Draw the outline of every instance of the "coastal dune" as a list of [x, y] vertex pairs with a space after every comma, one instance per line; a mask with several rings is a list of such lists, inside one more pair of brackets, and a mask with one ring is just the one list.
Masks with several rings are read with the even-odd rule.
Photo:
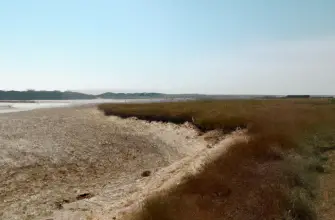
[[132, 119], [121, 119], [117, 117], [106, 117], [94, 107], [74, 107], [70, 108], [40, 109], [24, 112], [0, 114], [0, 212], [0, 219], [63, 219], [91, 219], [97, 215], [99, 220], [119, 217], [137, 207], [142, 199], [157, 191], [161, 190], [176, 184], [186, 175], [197, 172], [210, 155], [216, 155], [237, 139], [240, 134], [233, 135], [219, 142], [222, 147], [209, 149], [207, 142], [191, 124], [177, 125], [168, 123], [148, 122]]

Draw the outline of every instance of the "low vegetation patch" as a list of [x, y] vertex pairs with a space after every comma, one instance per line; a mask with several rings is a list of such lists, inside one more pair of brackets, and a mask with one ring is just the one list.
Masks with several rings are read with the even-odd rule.
[[183, 183], [168, 191], [147, 200], [142, 210], [132, 218], [138, 220], [186, 220], [239, 219], [243, 220], [254, 219], [294, 219], [311, 220], [317, 217], [313, 204], [317, 191], [318, 186], [317, 175], [324, 172], [323, 165], [325, 149], [333, 149], [335, 138], [335, 106], [327, 99], [279, 99], [275, 100], [238, 100], [216, 101], [198, 101], [171, 103], [133, 104], [103, 104], [98, 107], [107, 115], [116, 115], [124, 118], [133, 117], [150, 121], [158, 121], [178, 123], [191, 122], [202, 132], [214, 130], [220, 130], [223, 134], [241, 128], [247, 128], [251, 139], [247, 143], [236, 143], [224, 154], [210, 164], [198, 175], [187, 178]]

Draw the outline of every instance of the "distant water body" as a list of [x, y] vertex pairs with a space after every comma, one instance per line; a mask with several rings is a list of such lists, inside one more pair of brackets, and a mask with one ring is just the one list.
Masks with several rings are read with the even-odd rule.
[[35, 102], [27, 103], [21, 102], [23, 103], [4, 102], [0, 102], [0, 114], [3, 113], [17, 112], [24, 111], [34, 110], [35, 109], [48, 108], [67, 107], [85, 105], [91, 104], [106, 103], [142, 103], [163, 102], [183, 100], [184, 99], [173, 99], [175, 100], [167, 99], [94, 99], [92, 100], [36, 100]]

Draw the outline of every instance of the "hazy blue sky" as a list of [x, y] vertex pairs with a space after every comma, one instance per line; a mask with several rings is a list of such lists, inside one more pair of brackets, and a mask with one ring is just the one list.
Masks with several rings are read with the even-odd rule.
[[2, 0], [0, 4], [0, 89], [56, 89], [130, 91], [151, 91], [177, 93], [272, 94], [302, 93], [317, 94], [335, 94], [335, 0], [146, 0], [22, 0]]

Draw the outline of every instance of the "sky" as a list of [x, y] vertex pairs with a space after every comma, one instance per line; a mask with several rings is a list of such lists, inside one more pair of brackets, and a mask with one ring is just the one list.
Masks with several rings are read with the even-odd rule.
[[0, 2], [0, 90], [75, 90], [96, 93], [101, 91], [128, 92], [201, 93], [210, 94], [273, 94], [277, 95], [294, 94], [335, 95], [335, 0], [156, 0], [11, 0]]

